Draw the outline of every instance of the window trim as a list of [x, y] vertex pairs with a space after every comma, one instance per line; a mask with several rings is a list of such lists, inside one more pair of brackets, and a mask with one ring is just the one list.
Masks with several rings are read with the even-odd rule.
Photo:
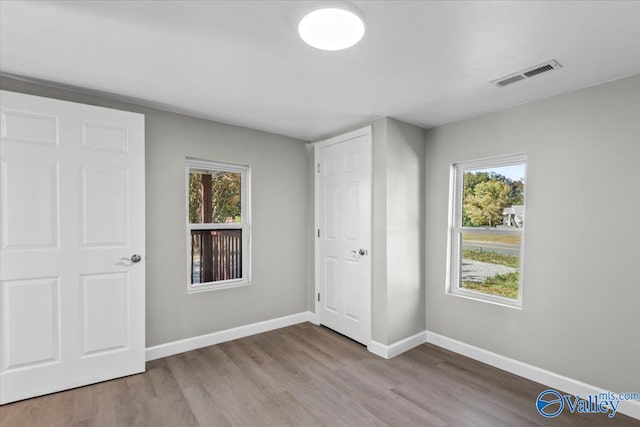
[[[450, 295], [522, 310], [524, 277], [524, 244], [527, 219], [522, 228], [517, 230], [495, 229], [482, 229], [475, 227], [463, 227], [462, 222], [462, 211], [464, 187], [463, 175], [465, 171], [515, 165], [524, 165], [525, 175], [525, 185], [523, 193], [525, 210], [527, 202], [526, 192], [528, 186], [526, 182], [527, 170], [527, 159], [525, 153], [519, 153], [452, 163], [450, 170], [448, 229], [447, 260], [446, 285], [445, 294]], [[518, 298], [513, 299], [496, 295], [492, 295], [473, 290], [462, 288], [460, 284], [461, 262], [461, 240], [463, 232], [470, 232], [486, 234], [520, 235], [520, 256]]]
[[[251, 194], [251, 169], [249, 165], [238, 164], [218, 161], [212, 161], [187, 157], [185, 157], [185, 213], [186, 235], [186, 271], [187, 293], [194, 293], [240, 287], [251, 285], [251, 218]], [[208, 170], [219, 172], [241, 173], [241, 223], [213, 223], [193, 224], [189, 222], [189, 177], [191, 169]], [[204, 229], [242, 229], [242, 278], [198, 284], [191, 283], [191, 231]]]

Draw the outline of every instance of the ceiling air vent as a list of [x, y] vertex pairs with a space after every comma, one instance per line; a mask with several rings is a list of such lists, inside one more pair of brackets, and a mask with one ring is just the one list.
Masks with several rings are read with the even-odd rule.
[[498, 87], [502, 87], [516, 82], [536, 76], [546, 72], [552, 71], [563, 67], [555, 60], [551, 60], [533, 67], [528, 68], [517, 73], [512, 74], [493, 81], [491, 83]]

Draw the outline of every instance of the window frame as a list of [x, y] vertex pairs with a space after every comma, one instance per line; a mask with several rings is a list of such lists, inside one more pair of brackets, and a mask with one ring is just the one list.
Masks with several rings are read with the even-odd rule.
[[[528, 184], [526, 179], [527, 175], [527, 159], [525, 153], [519, 153], [473, 160], [451, 163], [450, 173], [447, 260], [446, 294], [504, 306], [514, 308], [521, 309], [523, 301], [524, 269], [524, 246], [526, 225], [528, 221], [526, 218], [522, 228], [512, 230], [471, 227], [465, 227], [462, 223], [462, 212], [464, 188], [464, 173], [469, 171], [497, 167], [520, 165], [524, 165], [525, 184], [523, 194], [523, 205], [526, 213], [527, 199], [526, 195]], [[513, 299], [464, 288], [461, 285], [461, 266], [462, 234], [470, 232], [493, 235], [520, 235], [518, 299]]]
[[[251, 284], [251, 251], [250, 190], [250, 181], [251, 177], [249, 165], [198, 159], [186, 157], [185, 162], [185, 210], [186, 238], [187, 292], [192, 293], [232, 288], [236, 287], [247, 286]], [[214, 172], [226, 172], [239, 173], [241, 177], [241, 195], [240, 199], [241, 207], [241, 223], [190, 223], [189, 218], [190, 203], [189, 198], [189, 185], [190, 173], [192, 169], [201, 170], [206, 170]], [[191, 236], [192, 230], [223, 230], [226, 229], [242, 229], [242, 278], [193, 284], [191, 270]]]

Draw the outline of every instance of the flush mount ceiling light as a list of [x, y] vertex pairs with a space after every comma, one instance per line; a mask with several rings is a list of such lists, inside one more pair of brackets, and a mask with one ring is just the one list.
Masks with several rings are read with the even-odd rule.
[[356, 13], [341, 8], [333, 7], [314, 10], [303, 17], [298, 26], [298, 31], [300, 36], [305, 42], [313, 47], [323, 50], [334, 51], [348, 48], [359, 42], [363, 37], [365, 30], [365, 26], [363, 21]]

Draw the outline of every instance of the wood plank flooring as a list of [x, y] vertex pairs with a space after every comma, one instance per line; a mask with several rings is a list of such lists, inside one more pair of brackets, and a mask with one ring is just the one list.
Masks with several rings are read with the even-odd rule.
[[306, 323], [149, 362], [146, 373], [10, 404], [0, 407], [0, 423], [1, 427], [26, 426], [177, 426], [443, 426], [640, 426], [640, 421], [618, 414], [612, 420], [603, 415], [574, 415], [565, 410], [559, 417], [547, 421], [535, 410], [535, 399], [546, 387], [429, 344], [423, 345], [390, 360], [384, 360], [370, 353], [362, 346], [328, 329]]

